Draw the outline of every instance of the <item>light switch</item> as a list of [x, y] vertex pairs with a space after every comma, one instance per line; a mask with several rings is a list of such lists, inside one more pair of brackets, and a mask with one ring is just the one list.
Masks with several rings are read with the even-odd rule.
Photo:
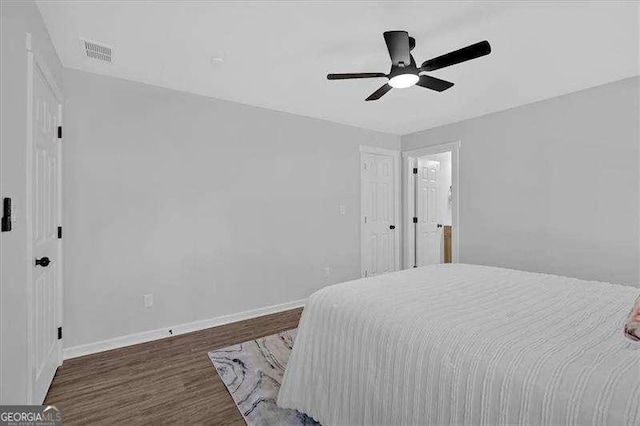
[[147, 294], [145, 295], [144, 296], [144, 307], [147, 308], [152, 307], [153, 305], [153, 294]]

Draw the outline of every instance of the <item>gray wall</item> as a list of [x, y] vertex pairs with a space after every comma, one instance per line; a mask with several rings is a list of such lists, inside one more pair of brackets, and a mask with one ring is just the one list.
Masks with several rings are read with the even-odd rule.
[[501, 266], [639, 286], [639, 124], [640, 111], [638, 98], [640, 79], [636, 77], [532, 104], [404, 136], [401, 140], [403, 151], [460, 140], [460, 258], [462, 262]]
[[[399, 149], [399, 137], [323, 121], [178, 92], [78, 71], [65, 70], [67, 121], [63, 151], [65, 251], [65, 348], [171, 325], [206, 319], [301, 299], [325, 285], [359, 277], [360, 262], [359, 217], [359, 145], [367, 145]], [[154, 293], [154, 308], [143, 308], [143, 294]], [[331, 276], [325, 279], [322, 268], [331, 267]], [[346, 205], [346, 216], [339, 215], [339, 205]]]
[[0, 187], [1, 197], [12, 197], [17, 220], [11, 232], [2, 233], [0, 237], [1, 278], [0, 283], [0, 383], [0, 404], [23, 403], [27, 402], [27, 326], [26, 243], [25, 204], [27, 191], [26, 184], [26, 143], [27, 67], [26, 32], [32, 33], [33, 49], [39, 52], [48, 65], [55, 78], [61, 81], [62, 68], [35, 3], [31, 1], [16, 2], [3, 0], [0, 4], [1, 56], [0, 60], [1, 100], [0, 123]]

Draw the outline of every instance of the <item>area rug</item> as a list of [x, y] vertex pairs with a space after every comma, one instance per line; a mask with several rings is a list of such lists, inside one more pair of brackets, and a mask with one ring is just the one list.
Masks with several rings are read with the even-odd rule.
[[276, 405], [276, 401], [288, 360], [296, 337], [297, 329], [291, 330], [209, 352], [208, 355], [222, 380], [248, 425], [319, 425], [314, 420], [306, 415], [295, 410], [283, 409]]

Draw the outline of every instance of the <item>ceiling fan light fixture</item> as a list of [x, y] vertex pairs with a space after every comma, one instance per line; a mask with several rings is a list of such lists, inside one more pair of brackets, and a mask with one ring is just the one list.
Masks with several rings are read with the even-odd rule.
[[419, 80], [419, 76], [415, 74], [409, 73], [404, 74], [400, 74], [393, 77], [389, 80], [389, 85], [394, 88], [407, 88], [412, 86], [416, 84]]
[[326, 75], [328, 80], [337, 80], [387, 77], [388, 81], [367, 97], [364, 101], [376, 101], [394, 88], [406, 88], [417, 86], [438, 92], [442, 92], [452, 88], [455, 84], [426, 74], [419, 75], [423, 72], [428, 72], [451, 66], [487, 55], [492, 51], [489, 42], [485, 40], [425, 61], [418, 67], [411, 52], [415, 47], [415, 39], [409, 36], [407, 31], [387, 31], [383, 33], [391, 61], [391, 68], [389, 74], [378, 72], [334, 73]]

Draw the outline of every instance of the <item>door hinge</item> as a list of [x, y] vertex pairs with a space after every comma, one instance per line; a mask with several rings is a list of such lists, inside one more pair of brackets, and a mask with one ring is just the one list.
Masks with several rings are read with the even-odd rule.
[[417, 217], [413, 217], [413, 223], [416, 224], [418, 223], [418, 219]]
[[417, 174], [418, 172], [418, 168], [413, 168], [413, 174]]
[[1, 232], [7, 232], [12, 230], [12, 202], [11, 198], [3, 198], [3, 212], [1, 222]]
[[58, 226], [57, 233], [58, 239], [62, 239], [62, 226]]
[[58, 340], [62, 339], [62, 327], [58, 327]]
[[58, 126], [57, 133], [59, 134], [57, 135], [58, 139], [62, 139], [62, 126]]

